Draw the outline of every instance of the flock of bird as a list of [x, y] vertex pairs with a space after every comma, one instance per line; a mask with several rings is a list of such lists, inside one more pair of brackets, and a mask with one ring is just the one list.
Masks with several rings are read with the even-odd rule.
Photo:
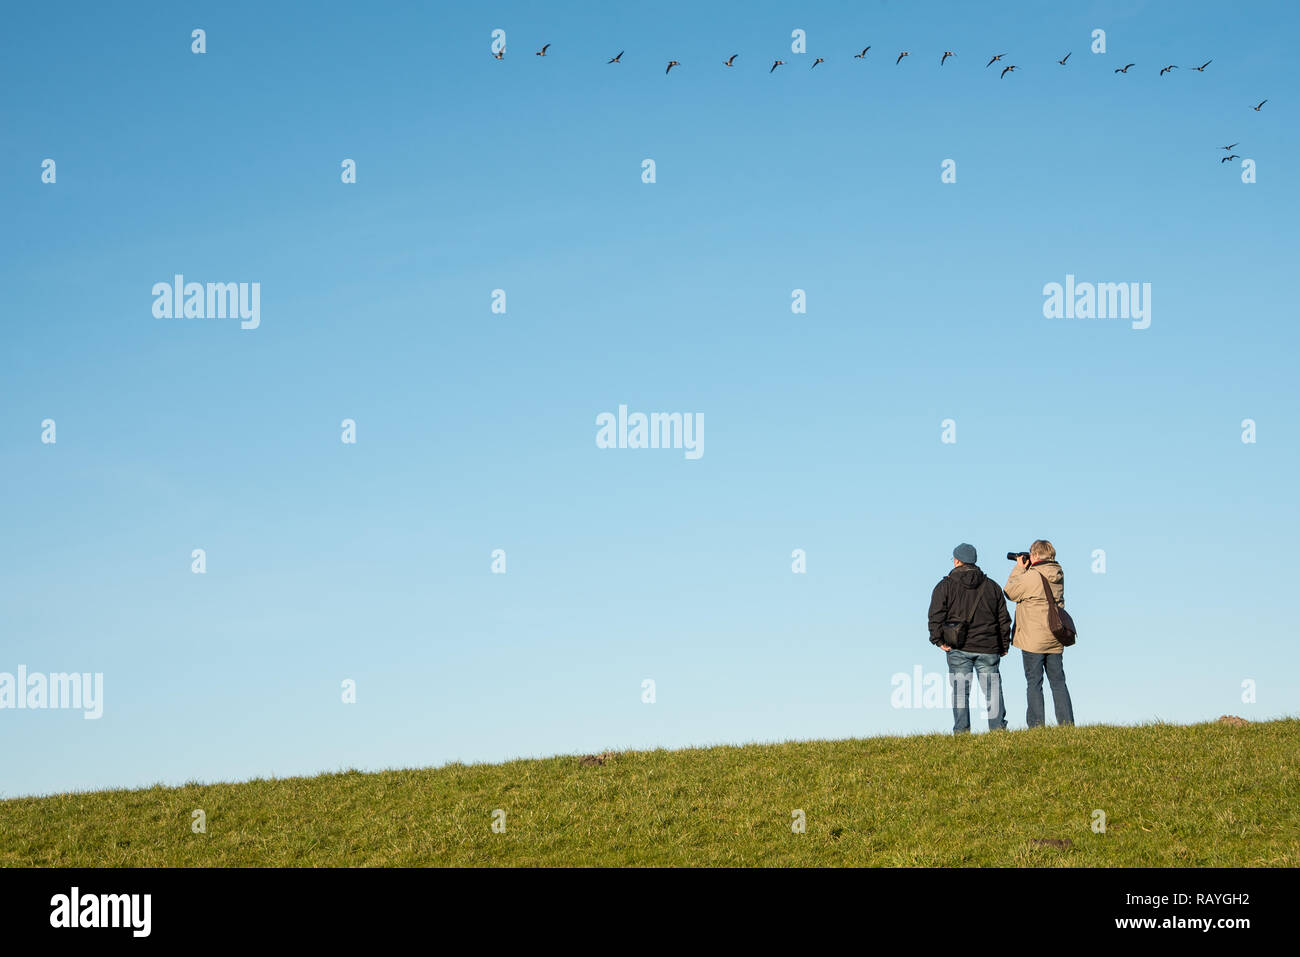
[[[1000, 69], [999, 80], [1019, 69], [1017, 64], [1007, 64]], [[1240, 157], [1231, 151], [1239, 143], [1221, 147], [1230, 154], [1220, 160], [1221, 164]], [[1008, 54], [1002, 53], [992, 56], [986, 64], [985, 69], [1001, 62]], [[1168, 64], [1159, 69], [1159, 76], [1164, 76], [1179, 68], [1177, 64]], [[956, 56], [954, 51], [944, 50], [938, 64], [942, 67], [948, 59]], [[722, 62], [723, 67], [730, 68], [734, 66], [739, 54], [733, 54]], [[1113, 73], [1126, 75], [1136, 63], [1129, 63], [1124, 66], [1114, 69]], [[869, 44], [852, 57], [865, 60], [872, 48]], [[1190, 66], [1191, 70], [1203, 73], [1214, 60], [1210, 59], [1198, 66]], [[617, 55], [608, 59], [607, 64], [621, 64], [625, 50], [621, 50]], [[776, 59], [768, 70], [770, 75], [780, 66], [787, 65], [787, 61]], [[894, 65], [899, 66], [905, 58], [911, 56], [910, 51], [900, 51]], [[503, 60], [506, 51], [504, 46], [491, 54], [496, 60]], [[673, 68], [682, 64], [674, 59], [667, 63], [665, 74], [670, 73]], [[1072, 50], [1056, 62], [1065, 68], [1072, 54]], [[549, 42], [534, 54], [540, 57], [548, 56]], [[811, 69], [827, 61], [821, 56], [814, 58]], [[1258, 113], [1268, 101], [1264, 99], [1251, 108]]]
[[[1019, 65], [1009, 64], [1001, 69], [1000, 78], [1005, 77], [1007, 73], [1019, 70]], [[1169, 64], [1159, 69], [1159, 75], [1163, 76], [1180, 67], [1175, 64]], [[986, 68], [1002, 61], [1007, 54], [995, 54], [986, 64]], [[956, 56], [954, 51], [944, 50], [940, 59], [940, 66], [944, 65], [949, 58]], [[1210, 59], [1198, 66], [1189, 67], [1192, 71], [1203, 72], [1214, 61]], [[726, 67], [733, 67], [739, 55], [733, 54], [721, 63]], [[868, 46], [852, 56], [856, 59], [865, 59], [872, 47]], [[620, 51], [617, 55], [608, 59], [607, 64], [621, 63], [625, 51]], [[1136, 63], [1129, 63], [1122, 67], [1116, 69], [1112, 72], [1125, 75]], [[491, 54], [496, 60], [503, 60], [507, 50], [503, 47]], [[896, 56], [895, 65], [901, 64], [902, 60], [910, 56], [910, 51], [902, 51]], [[769, 69], [769, 73], [774, 72], [778, 66], [786, 65], [788, 62], [777, 58]], [[534, 54], [545, 58], [551, 44], [547, 43]], [[1061, 66], [1066, 66], [1073, 53], [1070, 52], [1056, 62]], [[673, 67], [682, 65], [676, 60], [669, 60], [665, 72], [669, 73]], [[812, 69], [827, 61], [823, 57], [816, 57], [812, 64]], [[1257, 111], [1268, 101], [1264, 100], [1252, 108]]]

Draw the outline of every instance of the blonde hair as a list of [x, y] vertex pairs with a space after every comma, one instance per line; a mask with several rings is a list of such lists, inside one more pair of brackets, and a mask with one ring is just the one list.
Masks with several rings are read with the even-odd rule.
[[1035, 540], [1030, 547], [1029, 552], [1032, 561], [1056, 560], [1056, 552], [1054, 547], [1050, 541], [1046, 540]]

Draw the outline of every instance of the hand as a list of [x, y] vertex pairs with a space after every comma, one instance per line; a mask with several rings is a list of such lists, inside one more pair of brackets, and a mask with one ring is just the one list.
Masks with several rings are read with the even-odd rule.
[[1000, 652], [1000, 657], [1004, 657], [1009, 653], [1009, 649]]
[[941, 651], [948, 652], [952, 650], [951, 646], [944, 644], [939, 645]]
[[1028, 569], [1029, 565], [1029, 561], [1023, 556], [1018, 556], [1016, 560], [1018, 567], [1023, 571]]

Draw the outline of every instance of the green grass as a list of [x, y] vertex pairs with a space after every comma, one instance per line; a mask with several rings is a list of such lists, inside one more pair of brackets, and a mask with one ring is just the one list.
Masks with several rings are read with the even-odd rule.
[[[955, 738], [937, 735], [618, 753], [602, 766], [583, 766], [576, 757], [371, 773], [348, 772], [315, 777], [68, 794], [0, 801], [0, 864], [11, 866], [637, 865], [902, 866], [1300, 866], [1300, 719], [1236, 726], [1223, 725], [1049, 728]], [[192, 810], [205, 809], [207, 833], [191, 832]], [[792, 832], [793, 810], [806, 812], [806, 834]], [[1094, 808], [1108, 816], [1104, 835], [1091, 829]], [[491, 830], [493, 810], [506, 811], [505, 833]], [[1042, 839], [1071, 842], [1065, 847], [1035, 843]]]

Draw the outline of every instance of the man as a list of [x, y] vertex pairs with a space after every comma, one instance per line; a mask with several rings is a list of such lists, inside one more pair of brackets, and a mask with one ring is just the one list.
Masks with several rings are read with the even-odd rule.
[[[947, 654], [950, 687], [953, 695], [954, 735], [970, 731], [969, 699], [972, 671], [976, 672], [987, 704], [990, 730], [1006, 729], [1006, 723], [998, 662], [1010, 649], [1010, 619], [1001, 589], [978, 568], [976, 548], [963, 542], [953, 550], [953, 571], [939, 582], [933, 591], [928, 617], [930, 641]], [[949, 641], [959, 642], [955, 648]]]
[[1020, 555], [1004, 587], [1006, 597], [1017, 604], [1013, 644], [1022, 651], [1022, 661], [1027, 684], [1027, 725], [1032, 728], [1045, 725], [1045, 717], [1042, 683], [1045, 670], [1050, 686], [1058, 725], [1074, 725], [1074, 717], [1063, 666], [1063, 647], [1053, 634], [1049, 622], [1049, 608], [1045, 580], [1056, 605], [1064, 608], [1063, 570], [1057, 562], [1054, 546], [1048, 540], [1037, 540], [1031, 544], [1028, 561]]

